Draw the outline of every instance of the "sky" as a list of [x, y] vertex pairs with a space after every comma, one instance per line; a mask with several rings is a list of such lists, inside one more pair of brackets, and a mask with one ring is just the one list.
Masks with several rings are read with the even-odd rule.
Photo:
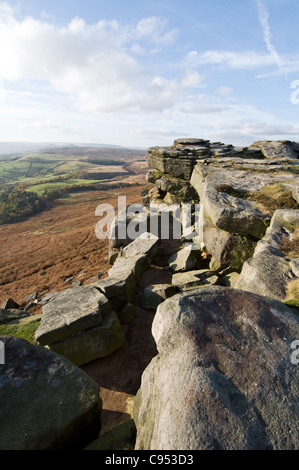
[[245, 147], [258, 140], [299, 140], [299, 43], [298, 38], [299, 0], [120, 0], [14, 0], [4, 2], [0, 1], [0, 142], [59, 142], [108, 144], [147, 148], [151, 146], [171, 145], [176, 138], [193, 137]]

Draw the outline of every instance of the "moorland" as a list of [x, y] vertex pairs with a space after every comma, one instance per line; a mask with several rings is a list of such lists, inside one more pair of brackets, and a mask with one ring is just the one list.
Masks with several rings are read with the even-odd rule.
[[109, 269], [108, 256], [108, 240], [97, 240], [95, 233], [96, 222], [95, 209], [99, 204], [108, 202], [117, 208], [117, 198], [121, 195], [127, 197], [128, 204], [142, 201], [141, 191], [145, 183], [145, 174], [148, 167], [145, 160], [146, 151], [121, 148], [97, 148], [72, 146], [0, 157], [0, 201], [8, 193], [15, 202], [11, 195], [18, 194], [22, 200], [33, 200], [27, 197], [32, 194], [34, 200], [43, 202], [36, 211], [25, 211], [16, 222], [16, 208], [3, 204], [13, 223], [0, 223], [0, 303], [10, 297], [20, 304], [24, 304], [24, 297], [35, 292], [42, 296], [50, 292], [64, 289], [69, 286], [68, 282], [75, 280], [83, 283], [97, 276], [105, 275]]

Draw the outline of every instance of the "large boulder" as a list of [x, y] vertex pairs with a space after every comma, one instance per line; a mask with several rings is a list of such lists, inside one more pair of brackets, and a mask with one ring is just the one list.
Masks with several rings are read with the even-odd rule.
[[98, 436], [100, 429], [101, 400], [99, 396], [99, 386], [81, 370], [59, 355], [39, 346], [34, 346], [24, 340], [17, 338], [0, 336], [0, 340], [5, 344], [5, 364], [0, 366], [0, 397], [1, 419], [0, 450], [76, 450], [81, 449]]
[[283, 240], [291, 240], [296, 227], [299, 227], [299, 210], [291, 210], [286, 209], [275, 211], [265, 237], [261, 240], [258, 243], [252, 257], [244, 263], [240, 276], [236, 284], [236, 288], [281, 300], [285, 300], [288, 283], [297, 279], [289, 260], [287, 256], [283, 251], [282, 246]]
[[194, 290], [188, 293], [176, 295], [159, 306], [153, 323], [152, 332], [157, 345], [158, 354], [143, 373], [142, 382], [134, 403], [134, 418], [137, 428], [136, 450], [294, 450], [299, 448], [298, 419], [299, 369], [291, 360], [293, 341], [299, 338], [299, 319], [290, 309], [280, 302], [226, 287], [208, 287], [198, 291]]
[[105, 295], [92, 285], [68, 289], [64, 291], [43, 307], [43, 313], [40, 326], [37, 331], [35, 337], [38, 344], [45, 346], [49, 346], [50, 349], [65, 356], [75, 364], [80, 365], [88, 362], [100, 357], [106, 357], [124, 344], [125, 340], [125, 335], [116, 314], [112, 310], [111, 305]]

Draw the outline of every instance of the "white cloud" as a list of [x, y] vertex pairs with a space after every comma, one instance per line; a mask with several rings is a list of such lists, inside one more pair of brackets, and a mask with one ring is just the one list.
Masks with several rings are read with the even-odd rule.
[[233, 92], [234, 91], [233, 88], [225, 86], [222, 86], [217, 89], [217, 94], [222, 97], [225, 98], [230, 96]]
[[0, 10], [0, 43], [6, 45], [0, 49], [0, 80], [15, 82], [23, 80], [35, 80], [48, 82], [58, 90], [69, 95], [81, 111], [90, 112], [130, 112], [154, 110], [159, 111], [166, 107], [172, 107], [177, 98], [181, 96], [184, 90], [198, 85], [201, 78], [195, 73], [181, 80], [173, 79], [156, 78], [155, 70], [142, 63], [146, 50], [150, 51], [153, 45], [157, 48], [168, 45], [175, 40], [176, 32], [167, 28], [167, 22], [156, 17], [144, 18], [135, 25], [120, 25], [117, 20], [110, 21], [102, 20], [94, 24], [87, 24], [82, 18], [76, 17], [66, 27], [59, 27], [49, 22], [28, 17], [19, 21], [8, 4], [2, 4]]
[[272, 37], [270, 29], [269, 21], [269, 13], [265, 5], [262, 0], [256, 0], [256, 4], [257, 8], [259, 21], [262, 28], [264, 40], [267, 48], [271, 56], [277, 64], [279, 68], [282, 65], [280, 56], [279, 55], [276, 49], [272, 43]]
[[273, 137], [277, 136], [298, 135], [299, 129], [299, 125], [289, 125], [273, 124], [269, 124], [262, 122], [249, 123], [251, 122], [243, 124], [240, 130], [243, 135], [250, 135], [269, 136]]
[[187, 54], [185, 61], [186, 65], [195, 67], [206, 64], [223, 65], [230, 68], [237, 69], [254, 69], [258, 67], [270, 66], [276, 63], [274, 58], [268, 54], [263, 54], [253, 50], [239, 52], [222, 50], [211, 50], [201, 53], [196, 51], [192, 51]]
[[182, 81], [182, 86], [185, 88], [192, 88], [203, 87], [203, 81], [205, 77], [200, 75], [196, 72], [191, 70], [187, 70], [184, 75]]
[[158, 46], [162, 45], [168, 45], [174, 42], [174, 41], [177, 36], [177, 30], [167, 30], [167, 20], [157, 17], [151, 17], [149, 18], [144, 18], [138, 22], [134, 36], [138, 39], [144, 39], [149, 40]]
[[220, 113], [230, 108], [226, 105], [221, 105], [205, 103], [197, 102], [189, 102], [182, 106], [182, 112], [186, 113], [203, 114]]

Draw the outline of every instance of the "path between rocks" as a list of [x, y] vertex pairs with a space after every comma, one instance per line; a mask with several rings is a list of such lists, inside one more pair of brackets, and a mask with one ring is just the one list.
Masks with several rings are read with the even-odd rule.
[[[156, 345], [151, 332], [151, 327], [155, 314], [153, 310], [140, 308], [137, 295], [137, 308], [136, 315], [131, 325], [122, 325], [126, 332], [126, 341], [124, 346], [106, 358], [97, 359], [80, 367], [98, 383], [101, 389], [100, 394], [103, 403], [102, 414], [102, 423], [101, 434], [105, 433], [118, 424], [132, 417], [132, 410], [134, 398], [140, 386], [142, 373], [157, 353]], [[162, 240], [158, 255], [154, 259], [149, 269], [143, 273], [138, 285], [138, 293], [141, 293], [146, 286], [153, 284], [171, 283], [172, 274], [164, 269], [170, 256], [181, 248], [180, 240]]]

